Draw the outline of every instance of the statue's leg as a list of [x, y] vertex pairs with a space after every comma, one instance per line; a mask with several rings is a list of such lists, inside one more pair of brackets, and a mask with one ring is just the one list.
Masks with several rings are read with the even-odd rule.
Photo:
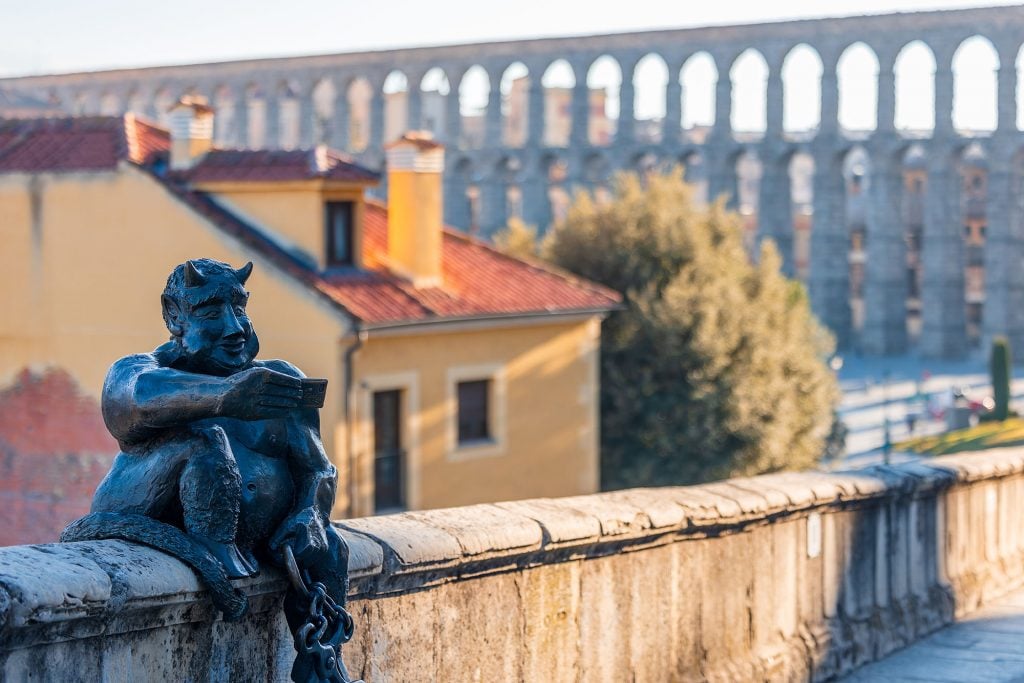
[[[326, 548], [314, 554], [304, 556], [299, 568], [307, 572], [311, 581], [322, 583], [330, 596], [341, 606], [345, 606], [349, 584], [348, 570], [349, 550], [347, 543], [334, 526], [328, 525], [325, 530], [328, 543]], [[286, 618], [293, 632], [301, 625], [308, 616], [308, 601], [302, 599], [290, 588], [284, 604]]]
[[143, 515], [160, 521], [173, 522], [168, 516], [174, 517], [179, 500], [179, 480], [182, 471], [192, 454], [207, 441], [186, 431], [179, 439], [170, 440], [146, 451], [128, 453], [122, 452], [117, 455], [111, 468], [96, 490], [91, 508], [91, 512], [113, 512]]
[[220, 427], [215, 426], [195, 432], [201, 437], [194, 442], [194, 448], [181, 474], [179, 483], [184, 525], [187, 532], [206, 547], [224, 566], [230, 579], [252, 576], [258, 572], [241, 554], [236, 545], [241, 499], [241, 477], [226, 435]]

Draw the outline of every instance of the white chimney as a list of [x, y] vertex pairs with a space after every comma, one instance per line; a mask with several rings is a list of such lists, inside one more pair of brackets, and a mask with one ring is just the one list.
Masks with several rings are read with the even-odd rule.
[[211, 149], [213, 143], [214, 111], [205, 98], [200, 96], [184, 96], [169, 109], [169, 122], [171, 142], [170, 163], [171, 170], [179, 171], [191, 168]]

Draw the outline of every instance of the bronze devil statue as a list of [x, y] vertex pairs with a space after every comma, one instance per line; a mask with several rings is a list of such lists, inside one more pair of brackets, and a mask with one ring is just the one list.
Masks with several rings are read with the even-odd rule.
[[195, 568], [211, 592], [215, 604], [229, 621], [243, 617], [248, 599], [229, 580], [255, 576], [264, 563], [287, 568], [293, 584], [285, 599], [285, 612], [300, 652], [291, 676], [297, 681], [349, 681], [340, 658], [340, 644], [351, 638], [352, 622], [344, 607], [348, 584], [346, 543], [328, 520], [336, 491], [336, 473], [321, 444], [318, 410], [323, 404], [327, 381], [306, 379], [297, 368], [284, 360], [256, 360], [259, 344], [245, 309], [249, 295], [244, 286], [252, 270], [251, 262], [238, 269], [211, 259], [196, 259], [177, 266], [169, 277], [161, 299], [163, 316], [172, 338], [152, 352], [128, 356], [114, 363], [104, 382], [101, 413], [121, 449], [95, 495], [90, 514], [70, 524], [61, 537], [63, 542], [115, 538], [141, 543], [171, 554]]

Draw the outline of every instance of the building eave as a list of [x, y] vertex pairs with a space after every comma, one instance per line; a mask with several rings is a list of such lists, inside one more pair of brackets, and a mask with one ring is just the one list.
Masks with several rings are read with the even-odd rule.
[[584, 321], [596, 317], [603, 319], [619, 307], [598, 307], [587, 309], [574, 309], [562, 311], [543, 311], [503, 314], [499, 313], [470, 316], [460, 316], [375, 323], [360, 323], [357, 327], [372, 337], [410, 336], [438, 332], [448, 333], [472, 330], [493, 329], [550, 324], [567, 324]]

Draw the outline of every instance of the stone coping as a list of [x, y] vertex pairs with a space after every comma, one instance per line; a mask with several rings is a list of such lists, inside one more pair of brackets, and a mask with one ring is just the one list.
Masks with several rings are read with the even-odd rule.
[[[954, 485], [1004, 477], [1024, 472], [1024, 449], [1009, 448], [843, 472], [781, 473], [727, 480], [698, 486], [633, 489], [587, 496], [507, 502], [340, 521], [336, 523], [351, 545], [352, 599], [406, 592], [436, 584], [556, 562], [630, 551], [681, 540], [732, 533], [777, 519], [857, 505], [858, 501], [921, 495]], [[159, 611], [161, 625], [211, 619], [217, 617], [194, 573], [180, 562], [158, 551], [119, 540], [0, 548], [0, 648], [137, 629]], [[253, 612], [264, 611], [279, 601], [285, 582], [272, 568], [259, 577], [238, 583], [250, 596]]]

